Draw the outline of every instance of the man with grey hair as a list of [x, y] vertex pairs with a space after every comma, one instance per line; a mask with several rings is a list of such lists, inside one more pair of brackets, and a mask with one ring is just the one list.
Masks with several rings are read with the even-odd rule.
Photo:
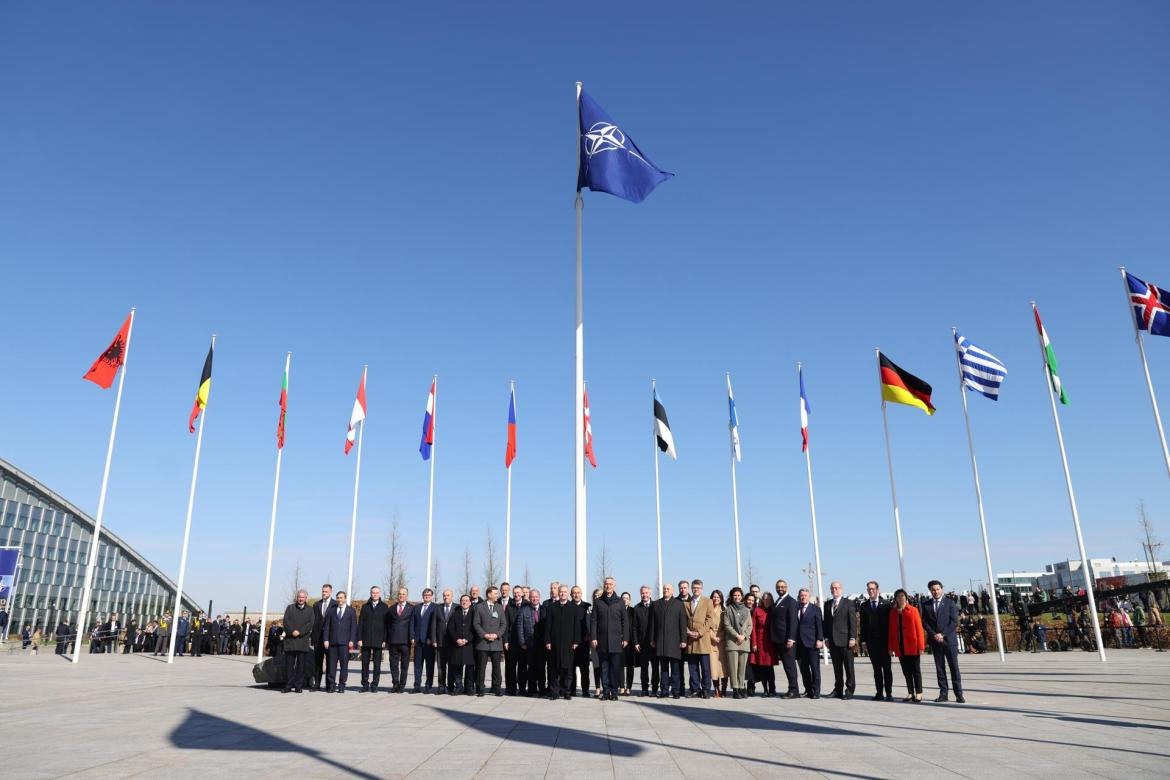
[[832, 698], [853, 699], [855, 687], [854, 660], [853, 654], [857, 639], [856, 611], [853, 602], [843, 597], [843, 584], [839, 581], [833, 581], [830, 586], [832, 598], [824, 605], [823, 618], [825, 635], [832, 661], [834, 673], [834, 684]]
[[283, 645], [285, 660], [286, 680], [282, 692], [286, 693], [293, 689], [298, 693], [302, 692], [312, 647], [310, 641], [315, 621], [313, 610], [307, 604], [307, 591], [303, 589], [297, 591], [295, 602], [286, 608], [283, 618], [283, 626], [284, 632]]
[[796, 634], [796, 655], [807, 698], [820, 699], [820, 663], [819, 652], [823, 645], [823, 622], [820, 609], [810, 603], [810, 591], [806, 588], [800, 588], [798, 595]]

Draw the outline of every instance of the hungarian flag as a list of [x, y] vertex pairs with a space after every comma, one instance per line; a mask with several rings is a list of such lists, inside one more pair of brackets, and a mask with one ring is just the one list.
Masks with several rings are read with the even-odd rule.
[[282, 378], [282, 384], [279, 399], [279, 404], [280, 410], [277, 433], [277, 439], [278, 449], [282, 449], [284, 445], [287, 408], [288, 376], [287, 367]]
[[592, 467], [596, 468], [597, 464], [594, 453], [589, 400], [587, 389], [583, 389], [583, 416], [584, 438], [584, 452], [585, 456], [589, 461]]
[[197, 393], [189, 419], [189, 433], [195, 433], [195, 421], [206, 407], [209, 395], [211, 379], [214, 345], [209, 348], [202, 371]]
[[1057, 359], [1045, 328], [1038, 313], [1038, 309], [1033, 305], [1034, 315], [1037, 328], [1041, 342], [1047, 371], [1053, 392], [1057, 395], [1062, 405], [1068, 405], [1069, 401], [1063, 387], [1058, 371]]
[[509, 468], [516, 456], [517, 448], [517, 428], [515, 412], [515, 405], [514, 386], [510, 392], [507, 429], [507, 440], [505, 456], [505, 462], [506, 468]]
[[110, 345], [97, 359], [86, 373], [83, 378], [96, 384], [104, 389], [108, 389], [112, 384], [118, 370], [125, 362], [133, 314], [129, 314]]
[[879, 352], [879, 367], [882, 399], [889, 402], [913, 406], [921, 409], [929, 415], [934, 415], [935, 409], [931, 402], [932, 389], [930, 385], [896, 365], [883, 354]]
[[347, 456], [352, 448], [355, 440], [358, 424], [363, 423], [366, 416], [366, 371], [364, 370], [355, 399], [354, 405], [351, 414], [351, 420], [347, 431], [344, 452]]

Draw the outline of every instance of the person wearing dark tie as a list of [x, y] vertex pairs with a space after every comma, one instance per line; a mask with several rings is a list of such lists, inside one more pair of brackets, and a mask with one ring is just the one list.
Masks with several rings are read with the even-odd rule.
[[687, 634], [688, 620], [686, 606], [679, 600], [673, 597], [673, 587], [665, 582], [662, 587], [662, 597], [653, 603], [651, 610], [651, 646], [659, 663], [661, 688], [657, 698], [666, 698], [668, 695], [675, 699], [679, 699], [682, 692], [682, 661], [687, 645]]
[[854, 649], [857, 643], [855, 608], [853, 602], [842, 597], [843, 587], [841, 582], [835, 581], [831, 583], [831, 599], [825, 604], [823, 618], [825, 635], [833, 665], [834, 679], [833, 698], [852, 699], [855, 691], [854, 656]]
[[641, 695], [644, 697], [653, 693], [657, 693], [660, 687], [660, 679], [657, 659], [651, 645], [653, 638], [651, 615], [652, 609], [651, 588], [644, 584], [640, 589], [640, 600], [633, 608], [632, 629], [631, 633], [635, 656], [635, 664], [640, 670]]
[[804, 696], [811, 699], [820, 699], [820, 651], [823, 646], [824, 635], [821, 611], [815, 606], [810, 604], [810, 594], [808, 588], [801, 588], [798, 593], [796, 645], [796, 658], [805, 690]]
[[[313, 623], [310, 640], [313, 656], [312, 664], [306, 671], [307, 675], [305, 685], [312, 690], [319, 691], [324, 675], [324, 668], [327, 654], [322, 644], [322, 633], [325, 619], [329, 609], [336, 605], [332, 598], [332, 585], [327, 583], [321, 587], [321, 598], [313, 607]], [[212, 646], [218, 648], [218, 635], [219, 629], [213, 624], [207, 628], [212, 633]]]
[[[382, 652], [386, 645], [386, 623], [388, 608], [381, 596], [381, 589], [376, 585], [370, 588], [368, 601], [362, 606], [357, 623], [358, 641], [361, 657], [361, 692], [377, 691], [380, 679]], [[373, 671], [371, 682], [370, 669], [372, 665]]]
[[[522, 608], [527, 606], [522, 585], [517, 585], [512, 589], [510, 599], [504, 600], [505, 629], [504, 634], [504, 669], [505, 691], [508, 696], [514, 696], [524, 692], [527, 676], [527, 651], [521, 648], [516, 624]], [[501, 585], [501, 598], [503, 598], [503, 589]]]
[[796, 600], [788, 594], [787, 582], [781, 579], [776, 581], [775, 588], [777, 596], [769, 622], [768, 629], [777, 654], [782, 664], [787, 681], [788, 689], [782, 698], [799, 698], [796, 657], [797, 653], [797, 614], [799, 607]]
[[396, 603], [390, 608], [387, 618], [387, 631], [386, 638], [392, 682], [391, 693], [402, 693], [405, 689], [411, 646], [411, 635], [410, 626], [412, 614], [412, 606], [407, 602], [408, 590], [403, 587], [398, 590]]
[[712, 647], [711, 634], [714, 624], [714, 608], [710, 599], [702, 595], [703, 585], [702, 580], [696, 579], [691, 582], [690, 599], [686, 606], [688, 625], [687, 629], [688, 645], [687, 651], [690, 674], [690, 696], [706, 699], [712, 691], [711, 684], [710, 652]]
[[453, 694], [455, 690], [454, 666], [450, 661], [450, 653], [452, 646], [447, 637], [447, 625], [452, 613], [460, 608], [453, 603], [453, 595], [451, 589], [445, 589], [442, 595], [442, 604], [438, 605], [432, 610], [431, 627], [431, 635], [435, 644], [435, 654], [438, 676], [437, 694]]
[[422, 595], [423, 599], [422, 603], [414, 606], [411, 614], [410, 639], [414, 652], [414, 684], [412, 693], [419, 693], [423, 690], [422, 685], [423, 670], [425, 666], [426, 678], [425, 692], [430, 693], [434, 682], [435, 648], [431, 631], [431, 622], [434, 609], [432, 588], [425, 588]]
[[451, 693], [458, 693], [461, 688], [465, 696], [471, 696], [473, 692], [475, 668], [474, 659], [474, 618], [469, 595], [463, 594], [460, 600], [460, 606], [452, 611], [447, 623], [445, 643], [449, 648], [449, 677], [453, 673], [454, 684]]
[[491, 664], [491, 692], [496, 696], [502, 696], [502, 679], [501, 670], [506, 619], [503, 606], [497, 603], [499, 589], [493, 585], [486, 590], [487, 600], [475, 609], [473, 628], [476, 640], [475, 645], [477, 660], [477, 696], [481, 697], [485, 695], [485, 678], [487, 671], [487, 664]]
[[888, 651], [889, 637], [889, 606], [880, 600], [880, 587], [877, 581], [872, 580], [867, 583], [867, 600], [862, 603], [860, 610], [860, 639], [862, 646], [867, 651], [873, 670], [876, 691], [873, 699], [892, 701], [892, 667], [890, 655]]
[[536, 631], [536, 611], [540, 606], [538, 593], [534, 602], [532, 595], [532, 590], [526, 587], [517, 586], [514, 591], [519, 602], [514, 601], [514, 616], [510, 625], [506, 653], [513, 653], [513, 660], [508, 661], [509, 665], [514, 664], [512, 672], [515, 682], [515, 689], [510, 695], [534, 696], [539, 689], [538, 681], [535, 675], [533, 648], [537, 646]]
[[[580, 639], [575, 651], [575, 670], [580, 680], [580, 695], [588, 698], [590, 694], [589, 685], [591, 661], [588, 620], [590, 604], [583, 601], [582, 587], [574, 585], [570, 590], [570, 598], [580, 624]], [[570, 690], [571, 694], [576, 691], [576, 685]]]
[[591, 646], [597, 651], [601, 669], [601, 689], [600, 696], [602, 700], [617, 701], [622, 675], [622, 653], [627, 644], [626, 604], [617, 593], [614, 577], [605, 577], [603, 584], [603, 591], [594, 601], [590, 616], [590, 628]]
[[283, 652], [285, 661], [286, 679], [283, 689], [284, 694], [294, 689], [297, 693], [302, 692], [305, 680], [311, 678], [308, 659], [312, 652], [311, 635], [317, 621], [314, 608], [308, 605], [307, 591], [301, 589], [297, 593], [295, 602], [286, 608], [282, 621], [284, 633], [283, 642]]
[[573, 678], [576, 661], [576, 650], [582, 642], [582, 628], [579, 607], [569, 599], [569, 589], [567, 585], [558, 585], [558, 599], [546, 608], [544, 638], [550, 672], [549, 681], [549, 699], [563, 698], [570, 701], [575, 686]]
[[[554, 660], [547, 650], [544, 652], [545, 666], [545, 680], [540, 695], [547, 696], [550, 692], [553, 678], [560, 672], [554, 664]], [[559, 600], [559, 581], [550, 582], [549, 598], [542, 604], [545, 616], [550, 614], [553, 605]], [[542, 647], [548, 644], [547, 638], [542, 635], [539, 639]]]
[[[547, 689], [545, 673], [546, 667], [546, 659], [544, 633], [546, 626], [547, 611], [545, 605], [541, 602], [539, 589], [533, 588], [527, 591], [527, 600], [529, 608], [527, 615], [531, 622], [531, 634], [525, 626], [525, 632], [520, 637], [522, 647], [527, 646], [527, 695], [531, 697], [546, 695]], [[526, 613], [522, 612], [520, 617], [523, 618]]]
[[[326, 691], [344, 693], [348, 677], [349, 658], [358, 640], [357, 619], [354, 609], [347, 604], [347, 594], [343, 591], [339, 591], [334, 600], [336, 605], [327, 612], [322, 633], [322, 643], [328, 655], [326, 671]], [[336, 674], [339, 665], [341, 674]]]
[[943, 584], [937, 580], [933, 580], [927, 585], [932, 596], [921, 609], [923, 625], [934, 659], [939, 690], [939, 694], [935, 702], [948, 702], [948, 693], [947, 666], [950, 670], [951, 686], [955, 693], [955, 700], [959, 703], [965, 703], [958, 663], [958, 654], [957, 631], [959, 620], [958, 608], [954, 601], [944, 597]]

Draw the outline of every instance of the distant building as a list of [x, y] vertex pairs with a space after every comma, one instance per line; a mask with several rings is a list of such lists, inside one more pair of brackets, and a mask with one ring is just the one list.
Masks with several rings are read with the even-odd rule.
[[[1082, 563], [1078, 558], [1046, 564], [1044, 572], [1002, 572], [997, 575], [997, 585], [1001, 591], [1013, 591], [1030, 592], [1037, 586], [1044, 591], [1059, 591], [1066, 587], [1074, 591], [1084, 586]], [[1089, 558], [1089, 570], [1094, 583], [1103, 578], [1125, 578], [1130, 585], [1145, 582], [1150, 571], [1150, 564], [1146, 561], [1119, 561], [1115, 558]], [[1154, 563], [1154, 571], [1163, 572], [1170, 566], [1170, 562]]]

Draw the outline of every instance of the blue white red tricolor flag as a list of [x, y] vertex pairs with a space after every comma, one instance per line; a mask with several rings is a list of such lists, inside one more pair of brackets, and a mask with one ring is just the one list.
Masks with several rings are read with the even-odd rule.
[[515, 395], [513, 386], [510, 391], [508, 414], [507, 433], [507, 440], [505, 456], [505, 467], [509, 469], [516, 456], [517, 450], [517, 427], [515, 411]]
[[728, 373], [727, 378], [727, 383], [729, 410], [729, 426], [731, 447], [733, 456], [737, 462], [742, 461], [740, 439], [738, 427], [738, 418], [731, 385], [730, 375]]
[[802, 443], [802, 452], [807, 451], [808, 445], [808, 436], [809, 416], [811, 409], [807, 397], [803, 380], [803, 368], [798, 369], [800, 397], [800, 416]]
[[423, 460], [430, 459], [434, 442], [436, 387], [436, 380], [433, 379], [428, 395], [422, 426], [421, 440], [419, 450]]
[[1151, 335], [1170, 336], [1170, 293], [1140, 279], [1126, 271], [1125, 275], [1137, 328], [1148, 331]]

